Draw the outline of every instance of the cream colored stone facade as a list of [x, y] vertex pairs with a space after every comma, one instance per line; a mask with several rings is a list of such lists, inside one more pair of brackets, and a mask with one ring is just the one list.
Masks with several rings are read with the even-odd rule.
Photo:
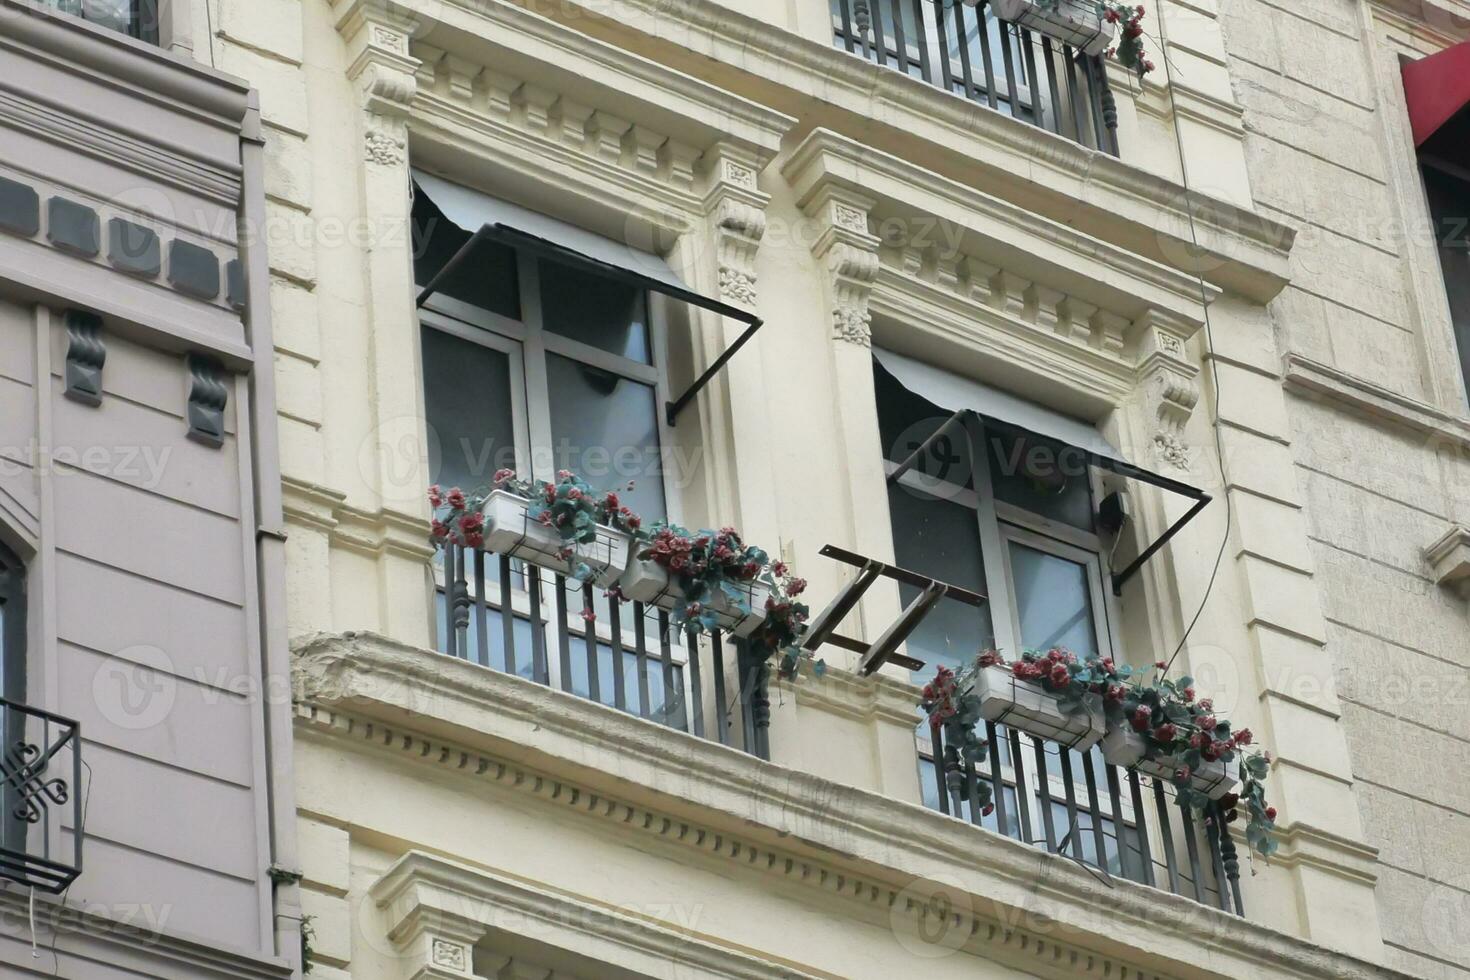
[[[1113, 65], [1122, 158], [1102, 155], [833, 48], [826, 0], [511, 3], [494, 0], [211, 0], [210, 56], [260, 89], [269, 152], [270, 244], [297, 693], [296, 766], [303, 901], [315, 929], [313, 975], [324, 978], [1097, 976], [1220, 977], [1470, 976], [1462, 910], [1470, 889], [1466, 598], [1437, 582], [1470, 523], [1470, 425], [1433, 251], [1392, 231], [1396, 220], [1423, 218], [1396, 63], [1468, 36], [1461, 0], [1159, 0], [1148, 4], [1157, 74], [1142, 88]], [[1222, 704], [1273, 748], [1283, 850], [1245, 873], [1245, 921], [1121, 880], [1108, 889], [1073, 864], [921, 808], [912, 731], [913, 689], [900, 673], [859, 681], [837, 653], [829, 677], [777, 688], [770, 763], [435, 653], [417, 316], [407, 233], [410, 162], [599, 232], [657, 240], [693, 287], [754, 308], [768, 323], [680, 421], [678, 443], [704, 460], [678, 502], [687, 523], [733, 523], [798, 564], [820, 605], [844, 580], [816, 551], [829, 542], [882, 559], [893, 556], [870, 361], [873, 343], [935, 362], [1099, 425], [1132, 459], [1208, 489], [1217, 499], [1118, 600], [1126, 656], [1145, 663], [1174, 648], [1206, 592], [1229, 509], [1231, 530], [1218, 576], [1182, 657]], [[736, 328], [702, 312], [672, 312], [671, 330], [689, 338], [674, 372], [693, 376], [734, 338]], [[1127, 550], [1155, 537], [1182, 512], [1177, 501], [1141, 490]], [[899, 611], [896, 592], [879, 590], [859, 608], [858, 635], [876, 635]], [[941, 913], [935, 882], [964, 900]]]

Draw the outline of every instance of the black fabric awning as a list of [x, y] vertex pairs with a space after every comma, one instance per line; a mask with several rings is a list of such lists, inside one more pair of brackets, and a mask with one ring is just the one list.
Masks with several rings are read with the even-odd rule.
[[1189, 510], [1122, 570], [1110, 572], [1114, 594], [1120, 594], [1123, 585], [1177, 533], [1211, 502], [1211, 496], [1198, 488], [1140, 467], [1126, 459], [1091, 425], [985, 385], [895, 353], [874, 348], [875, 360], [903, 386], [941, 409], [954, 413], [888, 477], [891, 483], [919, 462], [936, 442], [970, 413], [998, 426], [1038, 436], [1081, 450], [1091, 466], [1177, 494], [1193, 502]]
[[624, 283], [745, 323], [747, 328], [680, 397], [665, 406], [669, 424], [674, 424], [678, 415], [764, 323], [752, 313], [697, 292], [686, 285], [661, 256], [590, 232], [574, 225], [414, 169], [413, 178], [418, 193], [425, 194], [448, 220], [471, 237], [420, 292], [416, 303], [421, 308], [450, 276], [467, 262], [472, 261], [479, 246], [486, 241], [495, 241]]

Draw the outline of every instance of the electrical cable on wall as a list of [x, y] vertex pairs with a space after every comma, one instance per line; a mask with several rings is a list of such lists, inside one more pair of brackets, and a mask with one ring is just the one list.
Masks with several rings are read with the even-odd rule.
[[[1206, 587], [1198, 608], [1164, 667], [1162, 675], [1167, 675], [1202, 615], [1214, 588], [1233, 527], [1233, 513], [1229, 497], [1220, 418], [1221, 390], [1217, 359], [1215, 355], [1207, 289], [1202, 275], [1196, 272], [1203, 311], [1206, 355], [1210, 365], [1213, 384], [1213, 415], [1212, 424], [1226, 518], [1224, 531]], [[1168, 78], [1167, 89], [1170, 101], [1172, 122], [1180, 168], [1180, 179], [1185, 191], [1184, 202], [1190, 230], [1191, 240], [1196, 256], [1200, 249], [1193, 203], [1190, 198], [1190, 188], [1174, 85], [1176, 67], [1169, 56], [1165, 13], [1159, 8], [1159, 42]]]

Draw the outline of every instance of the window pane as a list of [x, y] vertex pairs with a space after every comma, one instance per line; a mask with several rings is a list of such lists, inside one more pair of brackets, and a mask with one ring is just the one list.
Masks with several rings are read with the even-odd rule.
[[651, 363], [646, 310], [646, 296], [644, 291], [604, 276], [543, 259], [538, 263], [543, 322], [546, 329], [588, 345], [644, 363]]
[[1470, 382], [1470, 229], [1465, 220], [1470, 214], [1470, 183], [1427, 166], [1424, 170], [1425, 184], [1435, 225], [1441, 264], [1449, 302], [1463, 376]]
[[1009, 546], [1022, 642], [1027, 649], [1046, 650], [1059, 645], [1081, 656], [1098, 651], [1087, 571], [1083, 565], [1012, 542]]
[[1088, 460], [1082, 451], [1038, 436], [1014, 433], [989, 427], [985, 439], [989, 455], [993, 490], [997, 499], [1050, 519], [1089, 531], [1094, 528]]
[[511, 408], [510, 359], [506, 354], [426, 326], [422, 332], [425, 403], [429, 435], [431, 480], [446, 487], [459, 486], [468, 490], [489, 484], [497, 468], [515, 468], [514, 422]]
[[598, 490], [610, 489], [635, 481], [635, 490], [623, 495], [625, 503], [650, 523], [666, 515], [657, 410], [659, 406], [654, 388], [555, 354], [547, 354], [547, 368], [555, 469], [572, 469]]
[[[436, 291], [436, 295], [444, 295], [518, 321], [521, 315], [515, 250], [497, 242], [483, 240], [476, 249]], [[414, 195], [411, 223], [415, 279], [420, 287], [425, 286], [455, 255], [471, 236], [448, 220], [423, 193]]]
[[[985, 579], [975, 511], [967, 507], [940, 499], [897, 484], [890, 486], [889, 498], [896, 560], [900, 566], [956, 586], [985, 594]], [[920, 679], [931, 677], [939, 663], [955, 668], [969, 661], [983, 648], [995, 642], [987, 606], [977, 608], [945, 598], [934, 607], [907, 641], [910, 655], [926, 661], [926, 669], [915, 676]], [[920, 590], [901, 584], [900, 593], [905, 605], [914, 599]]]

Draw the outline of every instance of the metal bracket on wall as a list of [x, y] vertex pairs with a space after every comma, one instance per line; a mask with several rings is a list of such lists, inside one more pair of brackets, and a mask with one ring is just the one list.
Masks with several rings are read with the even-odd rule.
[[[885, 663], [891, 662], [915, 670], [922, 669], [924, 662], [896, 652], [941, 599], [949, 598], [978, 608], [986, 602], [986, 596], [896, 566], [870, 559], [829, 544], [819, 552], [823, 556], [857, 567], [858, 576], [841, 589], [828, 606], [813, 620], [802, 647], [812, 652], [827, 643], [862, 655], [858, 668], [859, 675], [869, 676]], [[886, 577], [920, 590], [894, 623], [874, 642], [869, 643], [837, 633], [836, 629], [880, 577]]]
[[65, 311], [64, 319], [68, 340], [64, 377], [66, 398], [91, 406], [99, 406], [102, 401], [102, 374], [108, 352], [100, 334], [102, 323], [100, 317], [91, 313], [74, 309]]

